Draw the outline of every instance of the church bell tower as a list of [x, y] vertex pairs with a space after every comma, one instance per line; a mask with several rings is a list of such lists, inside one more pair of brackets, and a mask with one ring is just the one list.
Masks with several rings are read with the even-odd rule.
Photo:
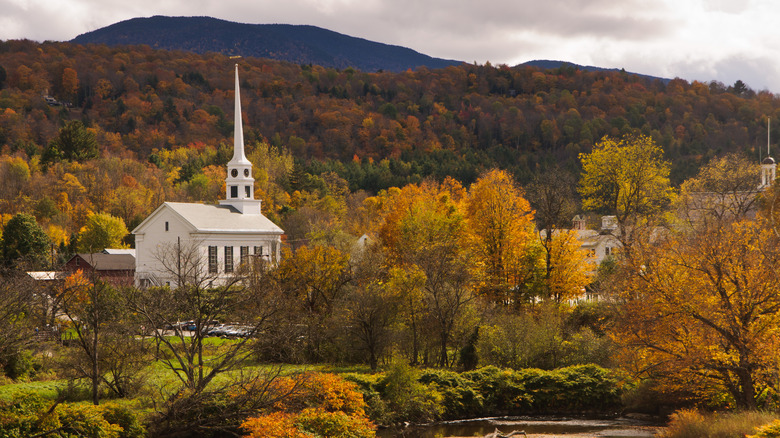
[[226, 191], [226, 198], [219, 201], [220, 205], [228, 205], [233, 207], [243, 214], [261, 214], [261, 200], [254, 199], [254, 179], [252, 175], [252, 163], [245, 157], [244, 148], [238, 70], [237, 63], [235, 69], [235, 105], [234, 128], [234, 153], [232, 158], [227, 164], [227, 176], [225, 181]]

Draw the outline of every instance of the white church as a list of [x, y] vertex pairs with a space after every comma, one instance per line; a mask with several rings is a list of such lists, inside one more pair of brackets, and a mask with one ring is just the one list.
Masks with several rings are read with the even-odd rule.
[[282, 229], [272, 222], [261, 213], [261, 200], [254, 198], [254, 179], [252, 175], [252, 163], [245, 157], [238, 73], [236, 64], [235, 79], [235, 109], [234, 154], [227, 166], [226, 197], [217, 204], [165, 202], [131, 232], [135, 235], [136, 255], [135, 285], [139, 287], [160, 286], [177, 286], [178, 279], [183, 277], [205, 279], [216, 285], [233, 276], [243, 264], [258, 258], [274, 264], [280, 257]]

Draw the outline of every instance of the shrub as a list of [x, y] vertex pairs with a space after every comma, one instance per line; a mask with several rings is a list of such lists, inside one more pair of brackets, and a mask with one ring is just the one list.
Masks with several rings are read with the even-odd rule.
[[749, 438], [780, 438], [780, 420], [774, 420], [773, 422], [760, 427], [756, 429], [756, 434], [748, 437]]
[[498, 368], [493, 366], [487, 366], [471, 372], [464, 373], [463, 376], [474, 382], [475, 390], [483, 397], [484, 412], [499, 414], [521, 413], [531, 407], [533, 400], [527, 392], [523, 383], [518, 379], [519, 375], [511, 370]]
[[57, 429], [61, 437], [105, 438], [140, 437], [144, 435], [122, 435], [123, 428], [118, 424], [112, 424], [106, 417], [106, 409], [99, 406], [76, 404], [61, 404], [52, 409], [52, 403], [37, 395], [23, 394], [16, 397], [13, 401], [5, 402], [0, 402], [0, 437], [20, 437], [36, 435]]
[[484, 398], [474, 387], [474, 383], [456, 372], [443, 370], [430, 370], [423, 373], [418, 380], [422, 383], [428, 385], [436, 385], [443, 398], [442, 404], [443, 408], [442, 417], [445, 419], [455, 419], [480, 416], [487, 413], [484, 408]]
[[406, 364], [394, 364], [385, 376], [376, 386], [388, 408], [390, 422], [406, 421], [415, 422], [430, 422], [440, 419], [443, 413], [442, 404], [443, 398], [441, 394], [433, 388], [418, 381], [418, 374], [416, 370]]
[[110, 423], [118, 425], [123, 429], [118, 438], [142, 438], [146, 436], [146, 431], [136, 412], [126, 407], [117, 405], [103, 405], [103, 417]]
[[328, 412], [321, 409], [306, 409], [297, 416], [295, 423], [301, 430], [319, 436], [333, 438], [373, 438], [375, 435], [373, 424], [366, 418], [362, 416], [348, 415], [343, 412]]
[[679, 410], [672, 415], [668, 426], [658, 437], [663, 438], [723, 438], [742, 437], [753, 432], [756, 428], [766, 424], [777, 418], [775, 414], [753, 411], [703, 414], [695, 410]]

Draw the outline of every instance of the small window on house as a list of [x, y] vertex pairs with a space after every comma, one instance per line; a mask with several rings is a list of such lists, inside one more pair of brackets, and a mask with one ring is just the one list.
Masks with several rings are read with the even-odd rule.
[[168, 232], [169, 230], [169, 223], [167, 220], [165, 223], [165, 231]]
[[208, 259], [209, 273], [217, 273], [218, 271], [217, 246], [208, 246]]
[[233, 273], [233, 246], [224, 246], [224, 261], [225, 265], [224, 270], [227, 273]]
[[230, 197], [233, 198], [237, 198], [238, 196], [238, 186], [230, 186]]
[[242, 265], [248, 261], [249, 253], [249, 247], [247, 246], [241, 246], [240, 249], [240, 264], [242, 264]]
[[249, 186], [245, 186], [245, 193], [247, 198], [251, 197], [251, 187]]
[[612, 248], [610, 247], [606, 247], [605, 250], [605, 255], [610, 256], [612, 251], [611, 252]]
[[257, 256], [262, 256], [263, 254], [263, 247], [261, 246], [255, 246], [254, 249], [254, 255]]

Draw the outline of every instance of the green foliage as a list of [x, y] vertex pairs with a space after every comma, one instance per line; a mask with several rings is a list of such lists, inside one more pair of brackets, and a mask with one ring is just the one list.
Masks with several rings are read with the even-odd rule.
[[49, 238], [31, 215], [23, 213], [18, 213], [10, 219], [3, 230], [2, 251], [3, 259], [6, 264], [12, 264], [24, 261], [30, 263], [34, 266], [40, 266], [45, 265], [47, 260], [50, 242]]
[[388, 409], [390, 424], [400, 421], [421, 422], [430, 422], [441, 418], [442, 410], [442, 395], [436, 391], [432, 391], [429, 387], [418, 381], [419, 375], [417, 370], [407, 365], [398, 363], [392, 366], [377, 386]]
[[122, 219], [111, 215], [107, 213], [97, 213], [89, 216], [85, 225], [78, 236], [77, 251], [83, 253], [93, 253], [101, 251], [106, 248], [120, 248], [124, 246], [122, 239], [129, 233]]
[[33, 356], [32, 352], [28, 350], [21, 350], [21, 351], [1, 359], [0, 361], [3, 365], [3, 369], [5, 376], [14, 380], [26, 380], [34, 377], [37, 372], [40, 371], [42, 366], [39, 360]]
[[20, 394], [11, 401], [0, 401], [0, 438], [20, 438], [40, 434], [42, 436], [54, 433], [61, 437], [72, 438], [140, 438], [145, 435], [136, 433], [124, 434], [122, 426], [109, 420], [112, 416], [109, 409], [96, 406], [80, 404], [60, 404], [53, 407], [50, 401], [45, 400], [38, 396], [27, 394]]
[[568, 315], [554, 307], [543, 307], [535, 314], [530, 312], [519, 314], [503, 314], [493, 322], [480, 328], [480, 335], [476, 345], [481, 365], [504, 366], [515, 369], [531, 368], [554, 369], [559, 367], [590, 363], [608, 365], [611, 342], [602, 332], [604, 322], [598, 314], [590, 316], [585, 308]]
[[94, 133], [87, 129], [81, 121], [70, 121], [60, 130], [57, 136], [50, 143], [42, 157], [42, 163], [49, 164], [62, 160], [75, 161], [81, 162], [98, 157], [99, 154], [97, 141]]

